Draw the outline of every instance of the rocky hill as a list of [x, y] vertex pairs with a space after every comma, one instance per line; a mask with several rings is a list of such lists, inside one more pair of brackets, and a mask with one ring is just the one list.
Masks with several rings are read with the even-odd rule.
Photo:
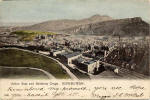
[[141, 36], [145, 35], [143, 36], [149, 35], [149, 31], [150, 27], [148, 23], [144, 22], [140, 17], [134, 17], [136, 18], [131, 18], [123, 19], [113, 20], [101, 22], [86, 24], [87, 25], [82, 25], [70, 28], [63, 30], [65, 33], [70, 33], [75, 34], [73, 33], [82, 34], [86, 34], [103, 35], [110, 35], [115, 36], [113, 35], [128, 36]]
[[113, 35], [128, 36], [145, 36], [149, 35], [149, 33], [150, 25], [144, 21], [139, 17], [132, 18], [120, 19], [113, 19], [110, 17], [106, 16], [94, 15], [92, 17], [80, 20], [59, 20], [49, 21], [33, 25], [24, 27], [17, 27], [13, 29], [16, 30], [24, 30], [41, 31], [48, 31], [61, 33], [76, 34], [85, 34], [92, 35], [90, 34], [99, 35], [108, 35], [115, 36]]
[[24, 27], [16, 27], [15, 30], [27, 30], [38, 31], [36, 30], [43, 31], [59, 31], [74, 27], [82, 25], [84, 25], [93, 23], [105, 21], [112, 20], [112, 18], [108, 16], [95, 15], [89, 18], [78, 20], [68, 20], [70, 19], [58, 20], [48, 21], [33, 25]]

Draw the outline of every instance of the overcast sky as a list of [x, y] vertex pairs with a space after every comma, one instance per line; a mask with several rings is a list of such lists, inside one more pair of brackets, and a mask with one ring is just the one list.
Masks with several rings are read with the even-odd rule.
[[107, 15], [116, 19], [120, 18], [137, 17], [143, 17], [141, 18], [147, 21], [150, 21], [150, 3], [147, 1], [149, 0], [4, 0], [0, 2], [0, 22], [7, 23], [16, 23], [14, 22], [21, 23], [40, 22], [48, 20], [61, 19], [77, 19], [86, 18], [96, 14], [105, 15]]

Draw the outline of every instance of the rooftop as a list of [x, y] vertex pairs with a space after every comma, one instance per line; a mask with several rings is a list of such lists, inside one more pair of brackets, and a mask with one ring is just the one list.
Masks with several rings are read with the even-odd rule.
[[68, 52], [64, 52], [60, 54], [60, 55], [64, 56], [68, 54]]
[[53, 49], [52, 52], [56, 52], [64, 50], [60, 48], [59, 48], [57, 49]]
[[66, 54], [65, 57], [68, 58], [69, 58], [80, 55], [82, 53], [78, 52], [72, 52], [74, 53]]
[[84, 59], [80, 57], [81, 58], [79, 58], [75, 60], [79, 63], [81, 63], [86, 60]]
[[84, 64], [88, 65], [96, 62], [97, 61], [92, 60], [84, 62]]

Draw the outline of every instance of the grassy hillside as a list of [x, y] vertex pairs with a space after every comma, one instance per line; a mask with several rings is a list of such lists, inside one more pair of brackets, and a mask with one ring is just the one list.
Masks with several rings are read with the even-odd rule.
[[10, 34], [15, 34], [21, 37], [21, 40], [26, 41], [31, 41], [36, 37], [34, 36], [41, 35], [54, 35], [56, 34], [51, 32], [47, 32], [33, 31], [25, 31], [21, 30], [23, 31], [15, 31]]
[[[0, 66], [21, 67], [33, 67], [37, 68], [42, 69], [50, 73], [54, 76], [59, 79], [66, 79], [70, 78], [68, 74], [63, 70], [59, 64], [51, 59], [49, 59], [43, 56], [27, 52], [20, 50], [12, 49], [8, 49], [6, 50], [0, 50]], [[8, 73], [7, 73], [8, 75], [10, 74]], [[30, 73], [25, 73], [28, 74]], [[5, 72], [4, 74], [6, 74]]]

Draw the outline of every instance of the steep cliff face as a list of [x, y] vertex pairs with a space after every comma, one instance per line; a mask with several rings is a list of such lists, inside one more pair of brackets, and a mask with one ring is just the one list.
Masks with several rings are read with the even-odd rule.
[[70, 28], [63, 30], [65, 33], [70, 33], [75, 34], [73, 33], [80, 34], [87, 34], [104, 35], [112, 35], [129, 36], [139, 36], [143, 35], [141, 36], [149, 35], [149, 24], [145, 22], [139, 17], [134, 17], [136, 18], [129, 18], [125, 19], [113, 20], [101, 22], [94, 23], [90, 24], [82, 25]]
[[82, 35], [86, 34], [91, 35], [91, 34], [98, 35], [109, 35], [113, 36], [117, 35], [124, 36], [145, 36], [149, 35], [149, 33], [150, 25], [144, 21], [139, 17], [132, 18], [120, 19], [112, 19], [111, 17], [107, 16], [94, 15], [92, 17], [80, 20], [70, 20], [64, 19], [66, 20], [60, 20], [48, 21], [41, 23], [29, 26], [23, 27], [19, 27], [13, 28], [15, 32], [15, 30], [24, 30], [41, 31], [45, 31], [43, 32], [49, 31], [61, 33], [76, 34], [82, 34]]

